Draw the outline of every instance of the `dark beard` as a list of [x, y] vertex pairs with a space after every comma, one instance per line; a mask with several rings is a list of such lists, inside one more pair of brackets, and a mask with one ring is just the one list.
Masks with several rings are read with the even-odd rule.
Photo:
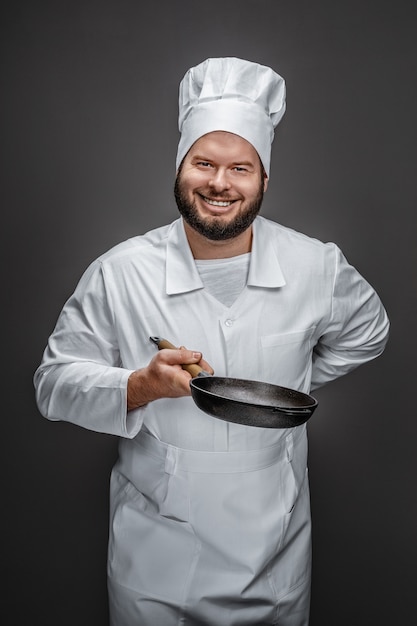
[[175, 180], [174, 193], [178, 209], [180, 213], [189, 226], [208, 239], [217, 241], [230, 239], [238, 236], [250, 227], [260, 210], [263, 199], [264, 189], [264, 184], [262, 178], [259, 188], [257, 196], [244, 212], [237, 215], [232, 222], [223, 223], [221, 219], [205, 219], [200, 217], [195, 207], [195, 204], [189, 202], [183, 189], [181, 181], [181, 168]]

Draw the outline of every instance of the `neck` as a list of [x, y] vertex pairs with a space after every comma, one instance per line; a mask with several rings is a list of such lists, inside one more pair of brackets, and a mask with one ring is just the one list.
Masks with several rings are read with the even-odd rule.
[[184, 220], [184, 226], [189, 245], [195, 259], [205, 260], [212, 259], [229, 258], [250, 252], [252, 244], [252, 226], [238, 236], [231, 239], [223, 240], [212, 240], [208, 239], [193, 229]]

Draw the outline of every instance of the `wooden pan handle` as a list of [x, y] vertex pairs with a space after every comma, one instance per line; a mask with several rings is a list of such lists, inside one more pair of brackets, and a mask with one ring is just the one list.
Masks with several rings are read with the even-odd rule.
[[[177, 349], [177, 347], [167, 340], [163, 338], [155, 337], [150, 337], [150, 340], [154, 342], [157, 346], [159, 350], [164, 349]], [[181, 367], [190, 374], [193, 378], [197, 376], [204, 370], [198, 364], [182, 364]]]

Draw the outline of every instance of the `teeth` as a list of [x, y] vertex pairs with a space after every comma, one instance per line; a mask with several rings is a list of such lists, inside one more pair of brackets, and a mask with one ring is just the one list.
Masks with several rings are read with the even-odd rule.
[[212, 200], [206, 197], [204, 197], [204, 200], [211, 205], [221, 207], [226, 207], [231, 205], [233, 203], [230, 201], [218, 201]]

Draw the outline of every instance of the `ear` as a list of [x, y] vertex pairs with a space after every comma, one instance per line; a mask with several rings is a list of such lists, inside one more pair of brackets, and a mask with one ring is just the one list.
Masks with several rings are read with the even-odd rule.
[[264, 191], [265, 193], [268, 187], [268, 183], [269, 179], [268, 176], [264, 170], [263, 177], [264, 175]]

